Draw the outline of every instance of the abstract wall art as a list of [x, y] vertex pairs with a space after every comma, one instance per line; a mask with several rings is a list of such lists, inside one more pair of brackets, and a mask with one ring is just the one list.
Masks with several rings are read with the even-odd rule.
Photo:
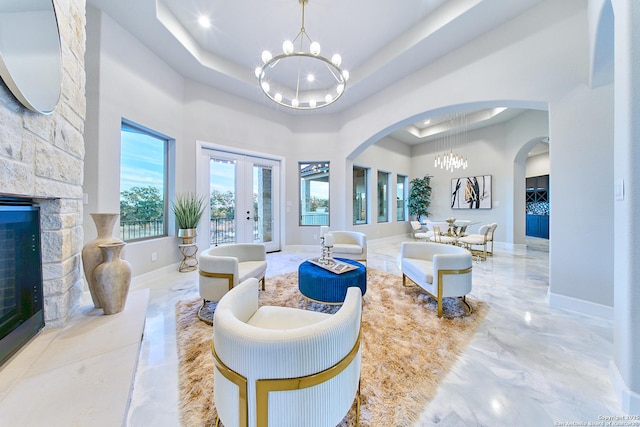
[[484, 175], [482, 176], [477, 176], [454, 178], [451, 181], [451, 209], [492, 209], [492, 175]]

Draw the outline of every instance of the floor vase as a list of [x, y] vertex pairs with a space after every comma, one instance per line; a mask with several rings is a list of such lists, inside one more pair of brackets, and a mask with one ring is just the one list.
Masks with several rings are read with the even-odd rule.
[[124, 242], [102, 244], [99, 245], [103, 256], [103, 262], [96, 267], [93, 273], [94, 284], [96, 295], [101, 304], [104, 314], [114, 314], [122, 311], [125, 306], [131, 280], [131, 267], [128, 262], [120, 258], [120, 253], [125, 244]]
[[101, 308], [100, 302], [96, 296], [95, 287], [93, 277], [93, 273], [96, 267], [103, 262], [103, 255], [98, 245], [121, 242], [123, 241], [113, 236], [113, 232], [114, 226], [119, 216], [119, 213], [90, 213], [96, 227], [97, 233], [97, 237], [83, 246], [82, 253], [82, 259], [84, 272], [93, 303], [96, 308]]

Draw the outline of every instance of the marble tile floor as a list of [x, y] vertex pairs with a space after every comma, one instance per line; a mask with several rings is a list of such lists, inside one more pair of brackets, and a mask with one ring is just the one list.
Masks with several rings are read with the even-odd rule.
[[[491, 307], [488, 315], [467, 348], [441, 383], [436, 397], [425, 407], [417, 426], [552, 426], [562, 422], [597, 422], [600, 415], [621, 415], [609, 379], [608, 368], [613, 349], [613, 322], [548, 307], [546, 300], [548, 287], [548, 247], [546, 239], [531, 239], [526, 247], [511, 249], [496, 245], [495, 256], [484, 262], [474, 262], [474, 288], [470, 298], [486, 301]], [[175, 340], [175, 304], [178, 300], [197, 297], [197, 272], [183, 273], [171, 268], [137, 279], [132, 285], [132, 292], [149, 289], [149, 298], [144, 325], [144, 333], [127, 414], [119, 416], [125, 426], [179, 426], [177, 379], [177, 356]], [[408, 236], [369, 241], [368, 247], [368, 266], [400, 275], [397, 259], [401, 242], [411, 240]], [[316, 254], [315, 248], [303, 247], [268, 255], [267, 288], [268, 277], [296, 270], [299, 263]], [[75, 394], [95, 393], [96, 385], [82, 382]], [[81, 411], [86, 410], [70, 396], [67, 411]], [[118, 361], [101, 359], [101, 369], [108, 369]], [[96, 419], [92, 425], [119, 425], [103, 423]], [[4, 414], [0, 411], [0, 426]]]
[[[527, 248], [508, 249], [495, 246], [495, 256], [484, 262], [474, 262], [474, 289], [470, 297], [488, 302], [492, 309], [465, 351], [442, 382], [436, 397], [425, 407], [417, 426], [552, 426], [564, 421], [583, 422], [598, 422], [598, 415], [617, 415], [621, 413], [609, 381], [608, 368], [613, 349], [613, 322], [548, 307], [546, 300], [548, 287], [548, 241], [541, 239], [529, 239]], [[172, 273], [153, 283], [139, 285], [152, 288], [145, 334], [127, 422], [129, 426], [178, 426], [174, 306], [176, 300], [197, 296], [197, 274]], [[368, 247], [368, 266], [400, 275], [397, 260], [401, 243], [410, 236], [369, 241]], [[303, 249], [268, 254], [267, 277], [295, 270], [300, 263], [317, 253]]]

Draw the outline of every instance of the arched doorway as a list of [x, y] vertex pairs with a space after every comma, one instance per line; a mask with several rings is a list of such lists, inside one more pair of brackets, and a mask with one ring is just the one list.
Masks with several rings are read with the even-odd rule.
[[[517, 153], [514, 160], [514, 171], [513, 175], [514, 185], [513, 203], [514, 239], [514, 244], [519, 244], [526, 245], [527, 225], [527, 179], [538, 175], [549, 175], [549, 138], [545, 135], [528, 140]], [[535, 169], [531, 164], [531, 160], [530, 152], [534, 155], [545, 156], [546, 152], [546, 167], [545, 160], [541, 159], [540, 164]], [[529, 173], [527, 173], [527, 165], [529, 161]], [[542, 147], [535, 151], [535, 147]], [[548, 188], [546, 192], [551, 192]]]
[[549, 145], [547, 141], [544, 141], [534, 146], [528, 154], [525, 164], [525, 217], [526, 227], [525, 231], [527, 247], [548, 251], [549, 229], [549, 224], [551, 209]]

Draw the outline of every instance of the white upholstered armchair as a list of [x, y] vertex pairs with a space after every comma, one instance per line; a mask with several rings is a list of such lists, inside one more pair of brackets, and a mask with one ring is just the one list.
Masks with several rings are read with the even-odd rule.
[[248, 278], [257, 278], [262, 284], [262, 289], [265, 289], [265, 275], [267, 267], [265, 244], [251, 243], [243, 244], [238, 243], [213, 247], [202, 252], [199, 257], [199, 292], [204, 302], [198, 313], [199, 319], [211, 323], [201, 316], [201, 311], [207, 301], [218, 301], [231, 289], [239, 283]]
[[438, 305], [438, 317], [442, 317], [443, 311], [442, 306], [444, 297], [462, 297], [466, 304], [465, 296], [472, 290], [472, 254], [466, 249], [451, 245], [444, 245], [436, 243], [404, 242], [401, 245], [401, 267], [403, 278], [403, 285], [407, 287], [406, 278], [408, 278], [419, 286], [435, 299]]
[[[481, 260], [486, 260], [487, 256], [493, 256], [493, 245], [494, 233], [497, 226], [496, 222], [490, 224], [482, 225], [479, 229], [477, 233], [467, 235], [459, 239], [458, 242], [466, 248], [468, 249]], [[482, 251], [474, 248], [479, 246], [482, 247]]]
[[350, 259], [352, 260], [366, 262], [367, 258], [367, 239], [364, 233], [352, 231], [332, 231], [326, 234], [333, 235], [334, 244], [331, 252], [333, 257]]
[[419, 221], [410, 221], [410, 226], [411, 224], [414, 239], [419, 240], [423, 239], [428, 240], [433, 234], [433, 233], [427, 230], [423, 231], [422, 226]]
[[248, 279], [229, 291], [219, 302], [214, 315], [213, 329], [214, 383], [214, 400], [218, 415], [225, 427], [264, 426], [333, 426], [338, 424], [349, 411], [355, 399], [359, 417], [360, 340], [362, 296], [358, 287], [349, 288], [343, 305], [334, 315], [288, 307], [258, 306], [258, 280]]

